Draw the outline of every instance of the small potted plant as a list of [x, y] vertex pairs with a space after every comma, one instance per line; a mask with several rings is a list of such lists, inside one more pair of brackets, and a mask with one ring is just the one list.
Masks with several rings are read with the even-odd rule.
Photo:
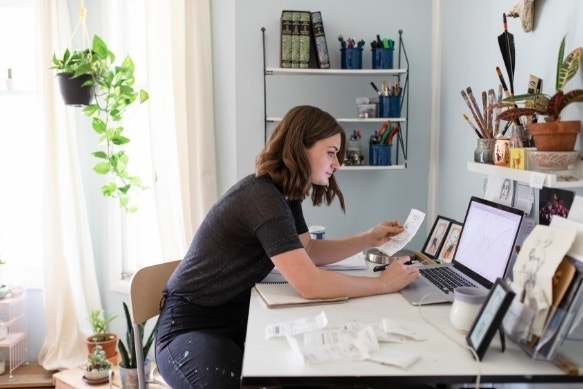
[[[118, 343], [118, 347], [120, 354], [121, 360], [119, 364], [120, 377], [122, 388], [138, 388], [137, 361], [138, 356], [136, 350], [134, 338], [134, 330], [129, 310], [126, 303], [124, 301], [123, 306], [127, 327], [126, 338], [126, 345], [120, 337]], [[147, 337], [142, 349], [144, 361], [144, 373], [147, 378], [150, 370], [150, 361], [147, 357], [154, 340], [155, 334], [155, 325]], [[146, 322], [139, 325], [141, 339], [144, 339], [144, 333]]]
[[126, 111], [136, 103], [142, 104], [149, 99], [149, 94], [144, 90], [135, 90], [134, 63], [130, 56], [126, 56], [120, 64], [115, 64], [115, 55], [101, 38], [95, 34], [90, 49], [71, 52], [67, 49], [60, 58], [53, 54], [53, 68], [57, 70], [61, 80], [68, 82], [77, 81], [77, 88], [86, 89], [80, 94], [88, 94], [92, 99], [84, 103], [83, 113], [90, 118], [92, 128], [98, 136], [101, 148], [91, 154], [99, 160], [93, 169], [96, 173], [108, 176], [111, 179], [102, 186], [101, 191], [104, 196], [117, 198], [122, 209], [129, 212], [137, 211], [136, 207], [130, 204], [130, 194], [132, 189], [143, 189], [140, 177], [133, 175], [128, 171], [129, 157], [124, 147], [131, 141], [122, 123]]
[[[499, 114], [501, 120], [513, 121], [525, 116], [536, 114], [544, 116], [544, 122], [529, 124], [528, 129], [533, 136], [537, 150], [542, 151], [570, 151], [574, 149], [575, 142], [580, 130], [581, 120], [561, 121], [560, 112], [570, 104], [576, 102], [583, 102], [583, 89], [577, 89], [566, 92], [564, 90], [566, 83], [577, 73], [583, 53], [583, 48], [579, 47], [570, 52], [565, 58], [564, 54], [566, 37], [562, 38], [558, 55], [555, 88], [555, 93], [551, 96], [543, 94], [524, 94], [504, 99], [511, 107]], [[514, 103], [529, 102], [531, 107], [516, 107]], [[558, 139], [563, 133], [567, 139], [563, 142]], [[543, 140], [548, 140], [550, 145], [543, 144]]]
[[109, 332], [109, 325], [117, 316], [106, 315], [105, 311], [99, 309], [95, 309], [90, 312], [89, 321], [91, 325], [93, 334], [86, 338], [88, 350], [90, 353], [98, 346], [104, 350], [108, 359], [116, 356], [116, 347], [118, 338], [116, 334]]
[[112, 365], [110, 361], [106, 358], [106, 354], [101, 346], [97, 345], [98, 346], [94, 347], [88, 358], [88, 362], [85, 367], [85, 370], [83, 378], [90, 383], [100, 383], [105, 382], [109, 379], [109, 375]]

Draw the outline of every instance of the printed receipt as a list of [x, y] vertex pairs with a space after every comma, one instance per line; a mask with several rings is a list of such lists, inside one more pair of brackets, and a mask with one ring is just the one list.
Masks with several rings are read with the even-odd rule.
[[396, 352], [390, 348], [383, 349], [379, 343], [402, 343], [410, 341], [423, 341], [427, 337], [417, 333], [406, 323], [401, 323], [384, 317], [381, 322], [368, 323], [355, 321], [348, 322], [340, 326], [327, 327], [326, 314], [322, 311], [319, 315], [267, 326], [266, 338], [285, 336], [291, 349], [300, 356], [304, 364], [311, 364], [344, 360], [365, 360], [385, 365], [395, 366], [406, 369], [420, 360], [420, 356], [413, 353]]
[[416, 209], [412, 209], [404, 224], [404, 231], [390, 239], [391, 240], [376, 248], [390, 256], [391, 256], [403, 248], [415, 236], [424, 219], [425, 215], [424, 213]]

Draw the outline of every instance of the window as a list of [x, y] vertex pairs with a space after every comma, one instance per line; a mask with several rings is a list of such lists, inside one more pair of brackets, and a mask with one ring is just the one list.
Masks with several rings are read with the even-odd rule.
[[[36, 56], [36, 10], [32, 0], [0, 0], [0, 51], [3, 55], [0, 60], [0, 245], [0, 256], [7, 264], [0, 267], [0, 283], [20, 284], [27, 288], [39, 288], [42, 284], [42, 233], [42, 203], [44, 152], [43, 126], [37, 119], [41, 113], [40, 100], [37, 94], [37, 72], [40, 67], [39, 60]], [[8, 68], [12, 69], [13, 89], [8, 91], [5, 81], [8, 74]]]

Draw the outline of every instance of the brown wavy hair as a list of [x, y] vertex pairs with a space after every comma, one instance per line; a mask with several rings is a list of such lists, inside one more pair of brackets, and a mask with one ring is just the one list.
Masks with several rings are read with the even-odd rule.
[[330, 205], [334, 198], [338, 197], [342, 210], [345, 211], [344, 198], [333, 174], [330, 178], [328, 186], [316, 185], [309, 182], [311, 172], [306, 150], [313, 146], [317, 141], [328, 138], [337, 134], [341, 134], [340, 148], [337, 153], [337, 157], [340, 164], [344, 160], [346, 137], [344, 130], [330, 114], [316, 107], [304, 105], [293, 108], [287, 113], [276, 127], [264, 149], [257, 157], [255, 173], [257, 177], [268, 174], [281, 189], [288, 200], [298, 200], [303, 201], [309, 194], [311, 188], [311, 197], [314, 205], [319, 206], [325, 201], [326, 205]]

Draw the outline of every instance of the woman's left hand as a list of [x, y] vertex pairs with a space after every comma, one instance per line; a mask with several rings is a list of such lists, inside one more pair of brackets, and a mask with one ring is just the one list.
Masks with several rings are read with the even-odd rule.
[[397, 220], [387, 221], [382, 222], [368, 230], [367, 233], [370, 241], [368, 247], [376, 247], [381, 245], [385, 243], [389, 240], [396, 235], [400, 233], [404, 230], [403, 226], [401, 222]]

